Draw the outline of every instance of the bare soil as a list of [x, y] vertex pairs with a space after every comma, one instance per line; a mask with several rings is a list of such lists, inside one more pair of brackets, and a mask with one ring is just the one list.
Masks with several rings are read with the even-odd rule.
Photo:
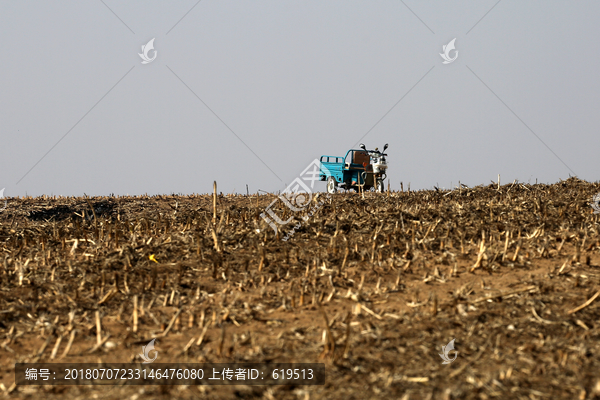
[[[600, 186], [573, 178], [551, 185], [510, 185], [412, 192], [319, 195], [312, 199], [316, 214], [307, 218], [278, 206], [272, 209], [284, 218], [294, 218], [276, 234], [260, 215], [276, 196], [216, 196], [216, 209], [211, 195], [185, 196], [8, 199], [8, 208], [0, 213], [0, 388], [7, 398], [118, 399], [166, 398], [249, 399], [600, 399], [600, 295], [600, 259], [599, 216], [589, 204]], [[326, 384], [322, 386], [18, 386], [13, 383], [15, 362], [138, 362], [142, 347], [155, 336], [159, 362], [320, 362], [326, 364]], [[442, 365], [442, 347], [455, 338], [456, 361]], [[134, 297], [139, 305], [137, 331], [133, 323]], [[295, 224], [299, 227], [287, 241], [282, 240]], [[97, 333], [96, 312], [102, 327]]]

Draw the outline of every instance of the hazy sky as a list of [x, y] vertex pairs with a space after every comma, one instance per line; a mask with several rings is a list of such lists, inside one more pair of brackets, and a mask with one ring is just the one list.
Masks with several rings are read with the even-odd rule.
[[[600, 35], [600, 3], [596, 1], [504, 0], [453, 1], [377, 0], [247, 0], [133, 1], [111, 0], [44, 1], [0, 0], [0, 189], [5, 187], [4, 196], [204, 193], [211, 192], [214, 179], [222, 192], [271, 191], [283, 190], [311, 161], [323, 154], [342, 156], [361, 140], [370, 149], [388, 143], [389, 179], [394, 190], [411, 182], [411, 188], [450, 187], [460, 181], [469, 185], [488, 184], [500, 174], [503, 182], [553, 182], [573, 176], [597, 182], [600, 115], [600, 55], [597, 42]], [[145, 66], [137, 53], [153, 37], [156, 59]], [[442, 46], [454, 39], [458, 56], [453, 63], [443, 65]]]

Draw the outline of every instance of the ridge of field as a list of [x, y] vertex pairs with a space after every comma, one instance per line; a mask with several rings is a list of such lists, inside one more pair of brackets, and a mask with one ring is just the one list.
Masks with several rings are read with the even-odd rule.
[[[426, 399], [600, 399], [600, 299], [600, 258], [599, 217], [590, 204], [600, 185], [572, 178], [553, 184], [509, 184], [409, 192], [312, 194], [312, 205], [322, 204], [313, 216], [275, 205], [271, 208], [284, 219], [293, 219], [277, 233], [260, 217], [276, 195], [218, 195], [63, 198], [9, 198], [0, 220], [0, 388], [7, 398], [90, 399], [194, 398], [221, 399], [365, 399], [369, 398]], [[325, 386], [15, 386], [13, 365], [17, 362], [140, 362], [141, 347], [156, 337], [157, 362], [199, 363], [220, 362], [322, 362], [327, 366]], [[454, 338], [457, 360], [445, 366], [439, 352]], [[295, 226], [299, 226], [287, 241], [281, 240]], [[134, 327], [134, 301], [138, 322]]]

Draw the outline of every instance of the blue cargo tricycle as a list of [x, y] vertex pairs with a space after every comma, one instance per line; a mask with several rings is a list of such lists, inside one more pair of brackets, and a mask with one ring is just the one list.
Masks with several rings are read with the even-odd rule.
[[364, 144], [360, 144], [360, 149], [354, 149], [348, 150], [345, 157], [331, 156], [324, 155], [320, 157], [320, 166], [319, 177], [321, 181], [327, 181], [327, 193], [335, 193], [338, 187], [342, 188], [346, 190], [353, 189], [358, 192], [360, 189], [368, 191], [374, 189], [378, 192], [384, 192], [384, 181], [386, 177], [387, 164], [385, 151], [389, 145], [386, 143], [381, 153], [376, 147], [375, 150], [367, 150]]

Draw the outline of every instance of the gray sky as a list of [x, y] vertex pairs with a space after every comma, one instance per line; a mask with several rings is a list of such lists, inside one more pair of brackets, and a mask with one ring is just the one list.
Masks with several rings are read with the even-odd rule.
[[[5, 186], [4, 196], [42, 195], [211, 193], [214, 179], [223, 193], [238, 192], [283, 190], [312, 160], [323, 154], [342, 156], [361, 139], [370, 149], [388, 143], [389, 179], [394, 190], [411, 182], [411, 188], [450, 187], [460, 181], [469, 185], [488, 184], [500, 174], [503, 182], [554, 182], [576, 174], [582, 179], [597, 181], [597, 151], [600, 147], [600, 92], [598, 38], [600, 34], [600, 2], [500, 0], [461, 1], [369, 0], [229, 1], [225, 0], [155, 1], [0, 1], [0, 189]], [[459, 57], [451, 64], [442, 65], [441, 48], [454, 38]], [[151, 64], [141, 65], [141, 46], [153, 38], [157, 57]]]

